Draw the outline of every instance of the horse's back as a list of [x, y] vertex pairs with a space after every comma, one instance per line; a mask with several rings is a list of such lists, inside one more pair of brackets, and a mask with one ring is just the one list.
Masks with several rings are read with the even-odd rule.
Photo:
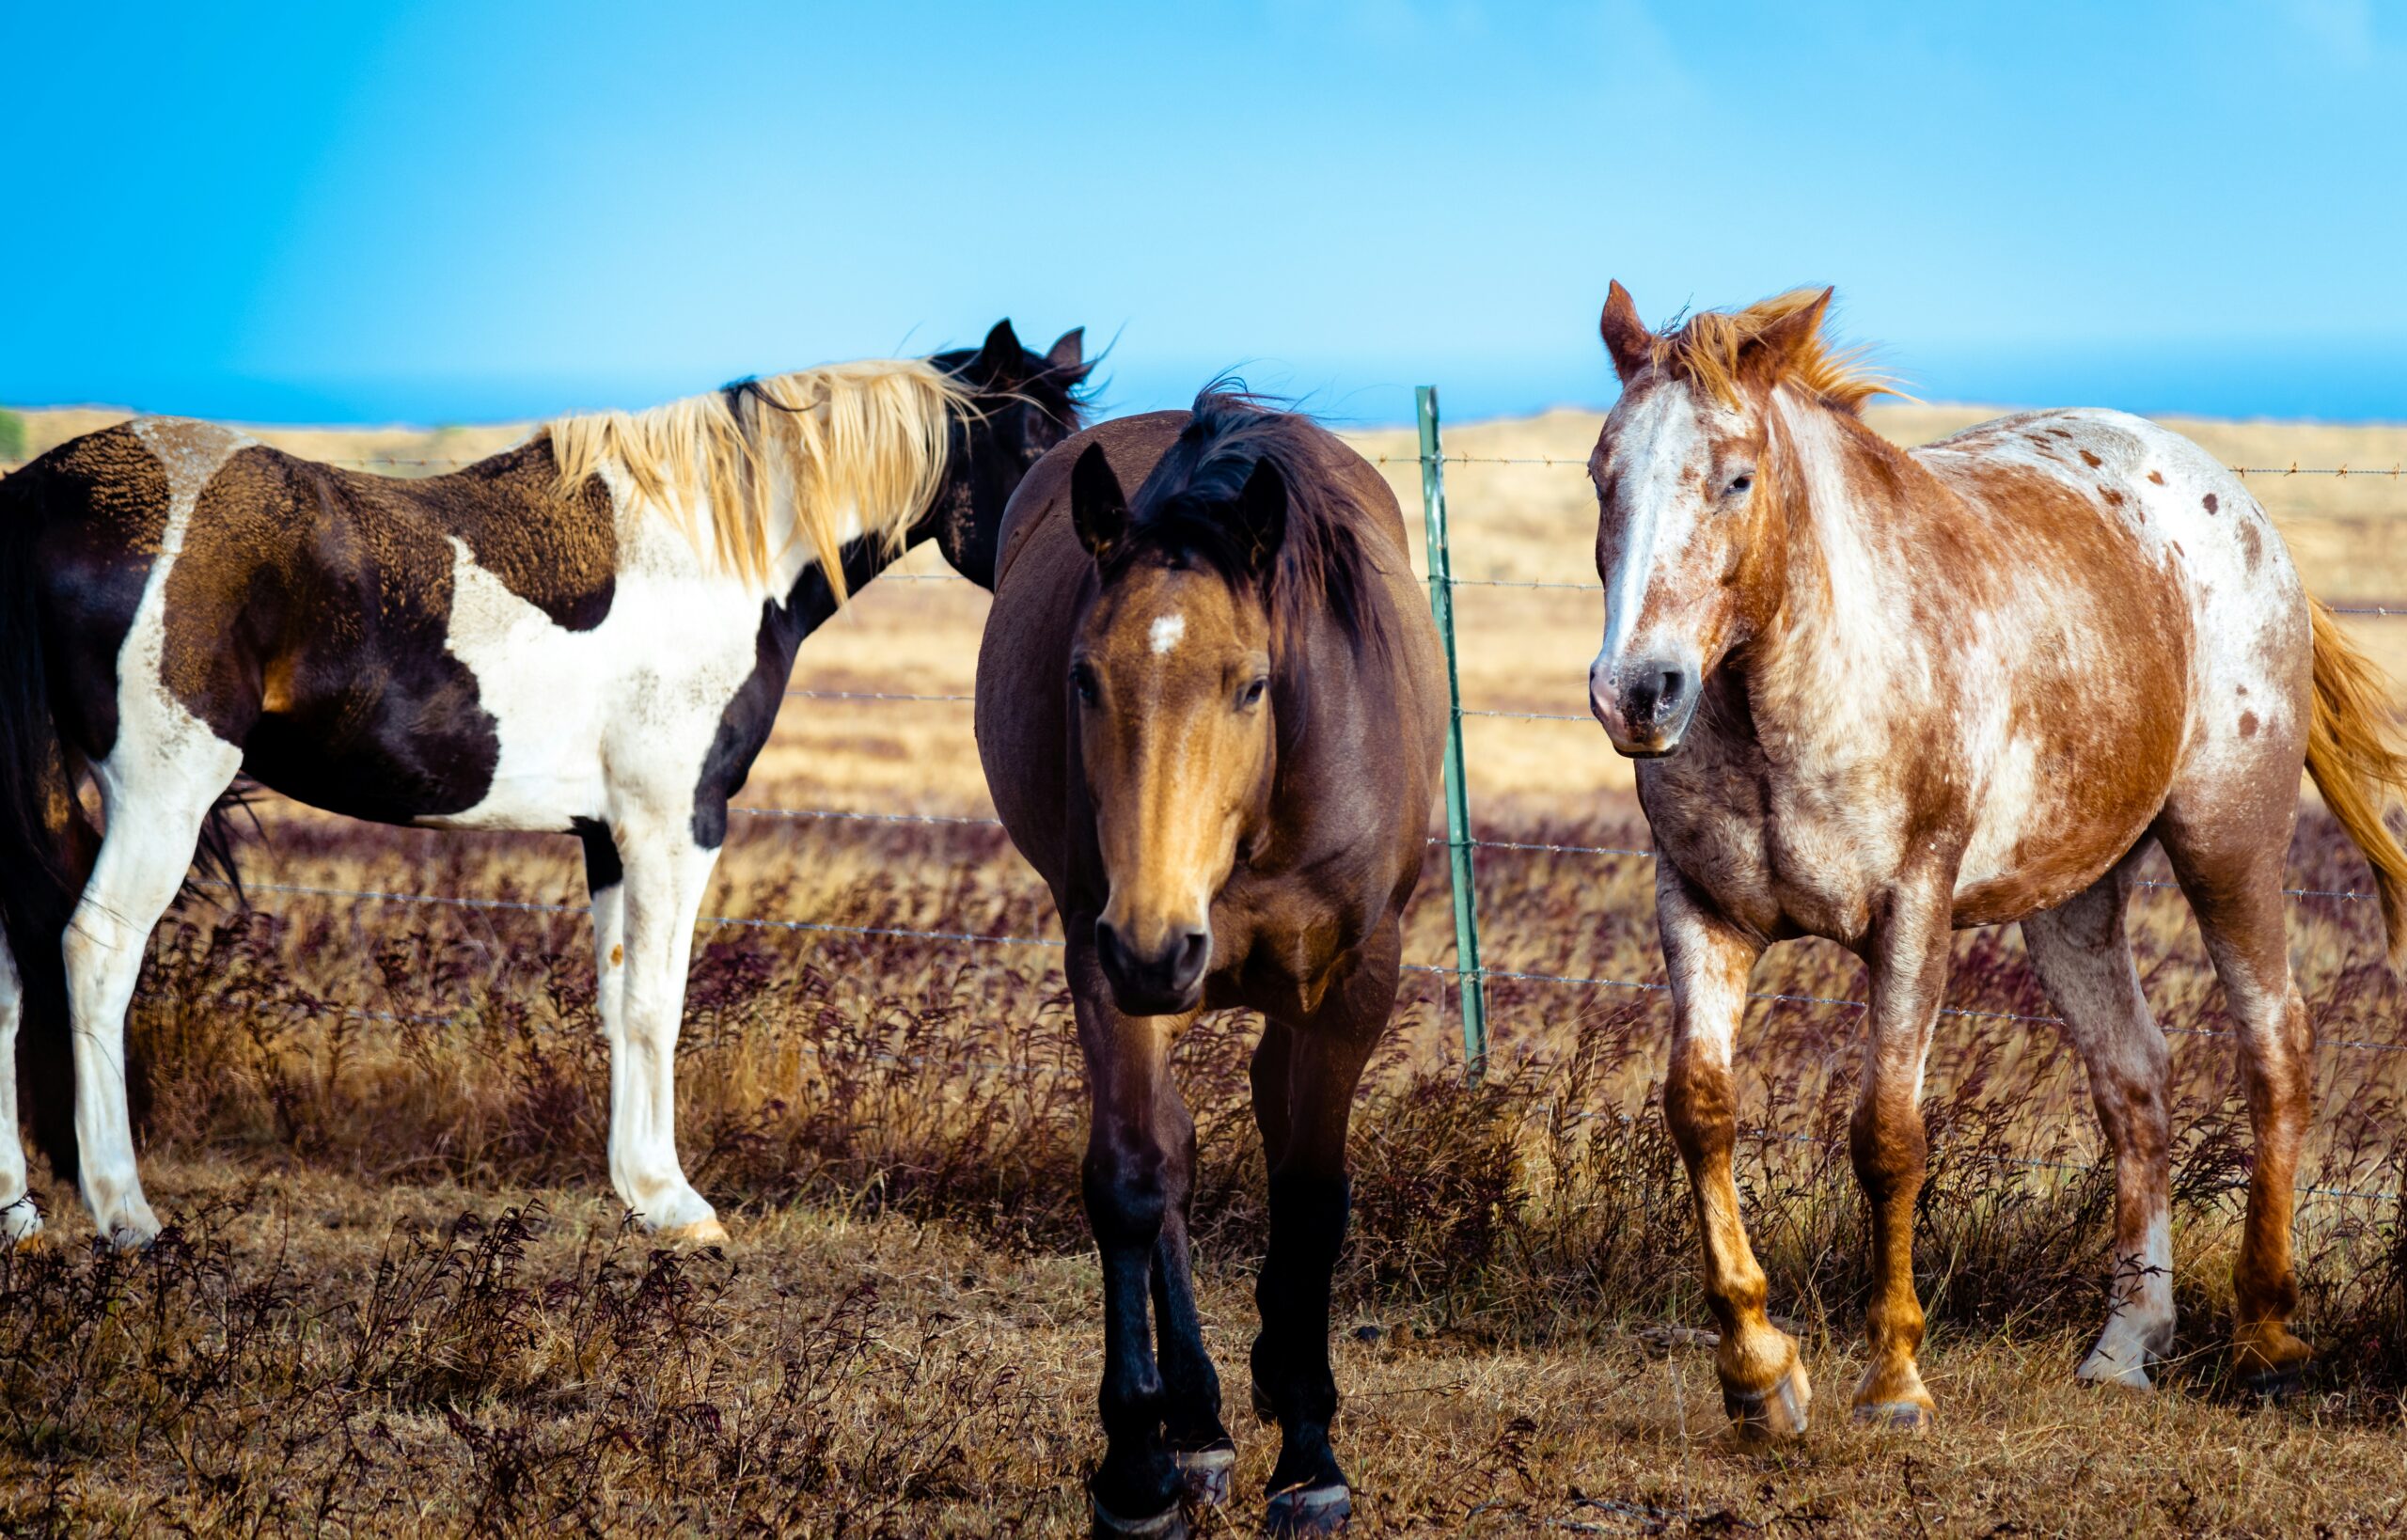
[[[2045, 740], [2056, 747], [2027, 766], [2029, 774], [2080, 787], [2075, 807], [2035, 821], [2052, 797], [1988, 766], [2000, 793], [1985, 808], [1963, 863], [1968, 918], [1985, 918], [1990, 905], [1981, 889], [1995, 881], [2000, 902], [2025, 888], [2032, 850], [2047, 846], [2069, 855], [2077, 841], [2042, 840], [2045, 829], [2099, 825], [2099, 855], [2074, 863], [2085, 871], [2190, 792], [2210, 801], [2295, 784], [2309, 711], [2310, 632], [2305, 594], [2277, 530], [2238, 477], [2184, 436], [2127, 413], [2084, 409], [2023, 414], [1993, 421], [1914, 451], [1914, 458], [1974, 506], [1974, 516], [2020, 544], [2030, 592], [2016, 605], [2025, 626], [2008, 715], [2045, 727], [2009, 734], [2009, 746]], [[2040, 884], [2053, 891], [2072, 874], [2069, 870]]]
[[2187, 437], [2140, 416], [2102, 408], [2025, 413], [1988, 423], [1913, 451], [1924, 464], [1961, 487], [2006, 489], [1990, 511], [2009, 522], [2024, 511], [2000, 471], [2050, 479], [2086, 505], [2099, 523], [2120, 535], [2135, 570], [2098, 572], [2097, 584], [2163, 581], [2172, 586], [2186, 635], [2144, 638], [2186, 647], [2194, 707], [2210, 703], [2196, 693], [2206, 686], [2305, 680], [2307, 634], [2305, 592], [2281, 536], [2241, 478]]

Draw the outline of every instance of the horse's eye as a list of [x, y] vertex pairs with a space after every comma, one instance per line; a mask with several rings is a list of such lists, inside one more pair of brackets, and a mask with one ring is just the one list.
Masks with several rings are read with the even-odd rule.
[[1073, 666], [1071, 672], [1071, 684], [1081, 702], [1092, 707], [1097, 703], [1099, 693], [1098, 682], [1093, 668], [1086, 663], [1082, 661]]
[[1266, 687], [1266, 678], [1254, 678], [1240, 689], [1236, 701], [1236, 709], [1240, 711], [1250, 710], [1260, 702]]
[[1752, 473], [1741, 473], [1731, 479], [1725, 490], [1725, 495], [1734, 496], [1741, 496], [1750, 492], [1754, 483]]

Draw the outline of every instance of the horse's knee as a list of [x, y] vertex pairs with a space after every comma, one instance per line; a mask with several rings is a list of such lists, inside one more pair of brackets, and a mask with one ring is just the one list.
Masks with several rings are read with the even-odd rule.
[[1082, 1166], [1082, 1190], [1091, 1226], [1101, 1244], [1152, 1248], [1169, 1211], [1172, 1186], [1166, 1154], [1147, 1141], [1115, 1141], [1091, 1150]]
[[1860, 1102], [1849, 1125], [1850, 1164], [1864, 1190], [1877, 1206], [1917, 1189], [1927, 1171], [1927, 1135], [1918, 1108], [1910, 1104], [1894, 1108], [1871, 1097]]
[[1727, 1069], [1685, 1053], [1675, 1055], [1665, 1083], [1664, 1116], [1677, 1150], [1691, 1167], [1712, 1155], [1728, 1152], [1736, 1143], [1736, 1104], [1731, 1076]]

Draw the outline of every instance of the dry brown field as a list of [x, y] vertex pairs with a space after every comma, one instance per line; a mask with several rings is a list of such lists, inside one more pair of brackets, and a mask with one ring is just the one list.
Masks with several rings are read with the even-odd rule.
[[[679, 1061], [687, 1166], [733, 1233], [726, 1249], [656, 1252], [626, 1229], [604, 1178], [606, 1068], [573, 843], [549, 838], [375, 830], [269, 801], [244, 851], [252, 907], [190, 902], [161, 926], [133, 1028], [149, 1063], [151, 1195], [174, 1227], [137, 1259], [99, 1251], [71, 1193], [52, 1188], [49, 1242], [0, 1263], [0, 1524], [15, 1532], [1073, 1534], [1098, 1452], [1096, 1273], [1076, 1198], [1084, 1125], [1049, 904], [997, 829], [978, 823], [865, 823], [773, 809], [980, 817], [988, 811], [960, 701], [833, 699], [833, 692], [966, 696], [983, 597], [920, 558], [873, 586], [806, 650], [706, 908]], [[1820, 1397], [1816, 1429], [1796, 1447], [1735, 1446], [1723, 1431], [1684, 1186], [1655, 1108], [1666, 1026], [1644, 856], [1481, 851], [1496, 1063], [1466, 1086], [1446, 976], [1417, 970], [1357, 1118], [1357, 1232], [1342, 1265], [1339, 1441], [1365, 1533], [2131, 1534], [2384, 1532], [2407, 1516], [2407, 1234], [2399, 993], [2380, 967], [2370, 903], [2303, 895], [2293, 949], [2321, 1042], [2321, 1117], [2303, 1181], [2303, 1330], [2321, 1350], [2308, 1393], [2278, 1406], [2237, 1397], [2225, 1383], [2226, 1279], [2246, 1155], [2226, 1023], [2186, 910], [2147, 890], [2133, 906], [2147, 993], [2172, 1038], [2179, 1130], [2177, 1357], [2155, 1397], [2083, 1391], [2069, 1379], [2101, 1311], [2110, 1189], [2080, 1074], [2060, 1051], [2012, 930], [1962, 936], [1926, 1108], [1933, 1129], [1918, 1251], [1939, 1426], [1921, 1440], [1849, 1426], [1841, 1411], [1860, 1350], [1864, 1230], [1842, 1140], [1862, 992], [1853, 959], [1819, 944], [1772, 953], [1741, 1039], [1743, 1181], [1775, 1311], [1795, 1322]], [[1276, 1439], [1242, 1413], [1250, 1289], [1265, 1234], [1239, 1017], [1211, 1018], [1181, 1047], [1201, 1133], [1199, 1255], [1208, 1338], [1238, 1410], [1239, 1501], [1202, 1532], [1250, 1532]], [[1592, 582], [1592, 416], [1563, 414], [1449, 431], [1458, 576]], [[1471, 797], [1483, 838], [1520, 843], [1644, 849], [1624, 767], [1591, 722], [1476, 716], [1470, 725]], [[1460, 603], [1466, 705], [1576, 717], [1599, 621], [1597, 595], [1563, 589], [1467, 588]], [[2336, 600], [2407, 598], [2407, 485], [2388, 476], [2251, 475], [2310, 585]], [[2388, 471], [2407, 430], [2181, 422], [2230, 464]], [[518, 431], [268, 432], [338, 460], [451, 461], [508, 442]], [[2293, 858], [2293, 887], [2347, 896], [2366, 886], [2354, 855], [2311, 809]], [[1407, 955], [1424, 966], [1452, 958], [1446, 874], [1434, 863], [1411, 916]], [[1874, 420], [1918, 442], [1985, 416], [1975, 409], [1893, 406]], [[2353, 622], [2396, 677], [2407, 678], [2407, 621]], [[106, 415], [28, 414], [34, 450]], [[948, 931], [985, 943], [739, 922]], [[1418, 466], [1388, 466], [1417, 538]], [[1413, 452], [1408, 433], [1356, 436], [1377, 458]]]

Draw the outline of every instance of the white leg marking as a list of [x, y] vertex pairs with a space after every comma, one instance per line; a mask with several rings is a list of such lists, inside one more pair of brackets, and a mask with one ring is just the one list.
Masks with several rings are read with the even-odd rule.
[[2108, 1317], [2096, 1344], [2075, 1372], [2081, 1379], [2143, 1391], [2152, 1390], [2148, 1365], [2170, 1349], [2176, 1321], [2169, 1232], [2169, 1062], [2166, 1048], [2141, 990], [2122, 919], [2125, 902], [2119, 872], [2112, 872], [2056, 909], [2029, 917], [2022, 922], [2028, 954], [2065, 1023], [2065, 1033], [2083, 1057], [2101, 1125], [2114, 1148], [2116, 1176], [2116, 1231]]
[[21, 1016], [22, 989], [14, 960], [4, 936], [0, 938], [0, 1247], [26, 1243], [40, 1233], [43, 1223], [29, 1196], [26, 1160], [20, 1139], [16, 1045]]
[[[722, 1237], [714, 1211], [684, 1177], [675, 1141], [675, 1057], [695, 926], [717, 852], [695, 847], [682, 827], [621, 825], [613, 827], [624, 872], [615, 925], [606, 926], [597, 905], [596, 942], [605, 946], [601, 997], [612, 1052], [612, 1094], [609, 1162], [614, 1189], [649, 1229], [705, 1241]], [[607, 928], [616, 928], [623, 939], [606, 939]]]
[[118, 748], [96, 772], [106, 814], [106, 828], [98, 860], [63, 940], [73, 1037], [75, 1112], [83, 1195], [100, 1232], [120, 1247], [146, 1246], [160, 1227], [142, 1192], [136, 1168], [125, 1073], [125, 1019], [151, 930], [180, 889], [210, 805], [240, 768], [240, 751], [202, 731], [189, 735], [173, 761], [120, 737]]

